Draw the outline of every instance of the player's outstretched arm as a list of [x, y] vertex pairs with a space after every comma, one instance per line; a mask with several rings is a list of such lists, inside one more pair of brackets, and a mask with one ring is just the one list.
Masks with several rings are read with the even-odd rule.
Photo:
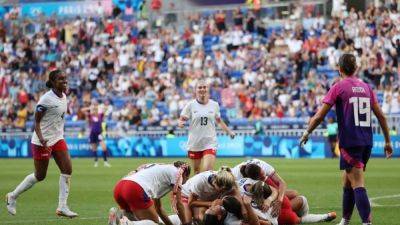
[[384, 135], [385, 141], [385, 145], [384, 149], [386, 157], [389, 158], [392, 156], [393, 149], [392, 148], [389, 132], [389, 130], [386, 119], [378, 103], [376, 103], [372, 105], [372, 110], [377, 118], [382, 129]]
[[247, 219], [248, 223], [246, 224], [253, 225], [260, 225], [260, 222], [257, 216], [253, 210], [251, 204], [251, 198], [245, 195], [242, 196], [242, 201], [247, 212]]
[[236, 134], [232, 131], [230, 129], [226, 124], [221, 118], [217, 118], [216, 120], [219, 125], [232, 139], [234, 138]]
[[154, 201], [156, 210], [158, 214], [161, 219], [165, 224], [166, 225], [173, 225], [164, 209], [163, 210], [162, 205], [160, 199], [153, 199]]
[[328, 113], [332, 106], [328, 104], [324, 103], [323, 105], [314, 116], [310, 119], [308, 127], [301, 138], [300, 143], [301, 145], [306, 144], [307, 140], [308, 142], [308, 137], [312, 132], [324, 119], [327, 113]]

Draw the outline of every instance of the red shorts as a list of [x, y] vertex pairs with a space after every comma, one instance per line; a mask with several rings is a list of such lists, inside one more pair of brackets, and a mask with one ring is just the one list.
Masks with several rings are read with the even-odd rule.
[[[286, 225], [298, 224], [301, 222], [299, 218], [296, 213], [292, 210], [291, 203], [288, 197], [285, 195], [283, 198], [283, 200], [279, 217], [278, 218], [278, 224], [288, 224]], [[265, 182], [269, 185], [275, 188], [278, 188], [278, 186], [273, 180], [268, 178]]]
[[205, 149], [207, 150], [199, 151], [188, 151], [188, 155], [189, 159], [200, 159], [204, 157], [204, 156], [208, 154], [216, 156], [216, 149]]
[[67, 145], [64, 139], [61, 139], [53, 145], [48, 147], [50, 148], [48, 149], [46, 149], [42, 146], [31, 144], [33, 158], [36, 160], [46, 160], [50, 159], [51, 156], [53, 151], [67, 151], [68, 149]]
[[131, 212], [142, 209], [146, 209], [150, 207], [154, 204], [153, 201], [146, 193], [140, 185], [133, 181], [127, 180], [120, 180], [117, 184], [114, 189], [114, 198], [120, 208], [126, 211]]

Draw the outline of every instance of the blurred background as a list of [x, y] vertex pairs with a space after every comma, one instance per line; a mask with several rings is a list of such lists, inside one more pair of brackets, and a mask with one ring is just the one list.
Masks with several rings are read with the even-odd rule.
[[[87, 114], [82, 109], [96, 105], [105, 116], [103, 130], [110, 155], [117, 157], [144, 156], [148, 157], [185, 156], [186, 129], [177, 129], [177, 118], [184, 105], [193, 98], [194, 81], [203, 76], [211, 83], [211, 98], [219, 102], [223, 119], [239, 135], [233, 140], [220, 135], [218, 155], [223, 156], [268, 156], [292, 158], [330, 158], [336, 143], [330, 142], [329, 136], [336, 135], [334, 111], [330, 112], [325, 123], [314, 132], [311, 141], [303, 148], [299, 148], [298, 141], [309, 119], [321, 104], [321, 100], [338, 77], [337, 62], [342, 53], [351, 52], [357, 56], [358, 69], [357, 76], [372, 86], [388, 119], [396, 157], [400, 156], [400, 92], [399, 88], [400, 24], [399, 6], [396, 0], [290, 0], [284, 1], [268, 0], [54, 0], [0, 0], [0, 157], [30, 157], [30, 137], [32, 133], [34, 109], [39, 97], [46, 92], [45, 82], [49, 71], [57, 67], [65, 71], [69, 79], [68, 110], [65, 132], [71, 156], [91, 156], [88, 141], [89, 128]], [[382, 157], [384, 141], [377, 120], [373, 118], [374, 144], [373, 156]]]

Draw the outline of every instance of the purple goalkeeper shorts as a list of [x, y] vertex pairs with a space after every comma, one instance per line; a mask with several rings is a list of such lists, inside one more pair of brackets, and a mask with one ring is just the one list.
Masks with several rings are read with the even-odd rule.
[[365, 170], [366, 166], [371, 154], [371, 147], [369, 146], [356, 146], [358, 147], [344, 148], [340, 148], [340, 169], [343, 170], [349, 170], [354, 167], [359, 168]]

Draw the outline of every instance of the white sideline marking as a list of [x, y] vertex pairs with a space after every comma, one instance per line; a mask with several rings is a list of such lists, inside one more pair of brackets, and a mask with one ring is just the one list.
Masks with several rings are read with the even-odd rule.
[[396, 198], [400, 197], [400, 194], [395, 194], [397, 195], [389, 195], [374, 197], [369, 199], [370, 201], [371, 206], [374, 207], [385, 207], [389, 206], [394, 207], [399, 207], [400, 205], [400, 204], [388, 205], [383, 205], [373, 202], [376, 200], [381, 199]]
[[108, 217], [77, 217], [72, 219], [66, 218], [54, 218], [50, 219], [50, 218], [45, 219], [47, 218], [32, 220], [25, 220], [7, 221], [2, 222], [2, 224], [19, 224], [26, 223], [43, 222], [48, 222], [64, 220], [90, 220], [101, 219], [105, 219]]

